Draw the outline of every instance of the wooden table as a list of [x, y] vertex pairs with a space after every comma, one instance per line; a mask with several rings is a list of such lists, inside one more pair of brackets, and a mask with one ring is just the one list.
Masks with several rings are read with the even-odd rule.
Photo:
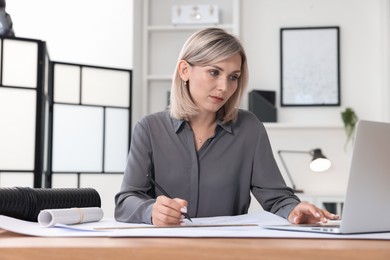
[[179, 259], [183, 260], [230, 259], [303, 259], [319, 260], [324, 259], [328, 260], [335, 259], [390, 259], [390, 241], [370, 240], [341, 240], [319, 239], [299, 239], [235, 238], [95, 238], [47, 238], [26, 236], [0, 230], [0, 259], [4, 260], [35, 259], [43, 260], [62, 259], [67, 260], [90, 259]]

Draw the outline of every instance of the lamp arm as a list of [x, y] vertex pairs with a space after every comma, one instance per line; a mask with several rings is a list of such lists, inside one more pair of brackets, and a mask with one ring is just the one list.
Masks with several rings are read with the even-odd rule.
[[281, 151], [278, 151], [278, 154], [282, 163], [284, 169], [287, 175], [292, 186], [293, 190], [297, 189], [296, 188], [295, 184], [289, 171], [285, 162], [281, 153]]
[[278, 153], [280, 159], [282, 163], [284, 169], [288, 177], [294, 191], [296, 191], [296, 186], [288, 169], [284, 159], [283, 158], [282, 153], [304, 153], [306, 154], [311, 152], [304, 151], [300, 151], [284, 150], [279, 150]]

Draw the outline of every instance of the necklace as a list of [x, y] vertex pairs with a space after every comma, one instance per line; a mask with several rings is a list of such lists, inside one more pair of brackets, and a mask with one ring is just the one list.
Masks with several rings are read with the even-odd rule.
[[197, 137], [195, 137], [198, 143], [201, 144], [203, 143], [203, 139], [207, 140], [208, 139], [206, 135], [205, 137], [201, 138]]
[[198, 137], [194, 134], [195, 139], [196, 139], [199, 144], [203, 143], [203, 140], [207, 140], [208, 138], [207, 137], [209, 136], [207, 132], [206, 135], [203, 137], [202, 138]]
[[212, 125], [212, 126], [208, 128], [203, 136], [204, 137], [200, 137], [196, 135], [198, 134], [195, 134], [195, 130], [194, 132], [194, 136], [196, 140], [199, 144], [201, 144], [206, 140], [213, 134], [214, 134], [215, 128], [215, 124]]

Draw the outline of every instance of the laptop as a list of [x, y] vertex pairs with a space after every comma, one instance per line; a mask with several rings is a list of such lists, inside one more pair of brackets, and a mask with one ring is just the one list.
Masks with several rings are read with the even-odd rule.
[[320, 232], [338, 234], [369, 233], [380, 232], [390, 232], [390, 123], [377, 122], [361, 120], [357, 123], [348, 185], [344, 205], [342, 211], [342, 219], [335, 224], [331, 221], [326, 224], [308, 224], [269, 226], [264, 227], [270, 229], [297, 231], [312, 232]]

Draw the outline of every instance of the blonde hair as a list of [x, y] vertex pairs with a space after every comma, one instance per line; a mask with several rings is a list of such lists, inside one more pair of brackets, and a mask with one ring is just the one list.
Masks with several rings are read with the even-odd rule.
[[239, 52], [241, 59], [241, 74], [238, 80], [238, 86], [235, 92], [218, 112], [222, 117], [224, 123], [235, 120], [237, 116], [238, 107], [248, 82], [248, 75], [247, 60], [245, 52], [239, 40], [234, 36], [219, 28], [207, 28], [196, 32], [186, 41], [179, 55], [172, 81], [169, 110], [172, 117], [185, 120], [198, 114], [198, 107], [193, 101], [189, 92], [189, 88], [181, 78], [178, 71], [178, 67], [181, 60], [184, 60], [193, 66], [206, 66], [213, 63], [217, 63], [231, 57]]

